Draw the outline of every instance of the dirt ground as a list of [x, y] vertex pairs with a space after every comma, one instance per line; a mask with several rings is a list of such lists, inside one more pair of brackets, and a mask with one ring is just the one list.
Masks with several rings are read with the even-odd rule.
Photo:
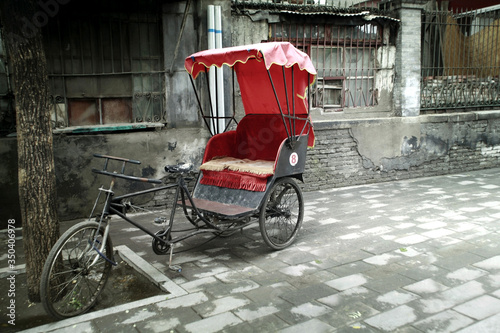
[[[116, 254], [115, 255], [118, 265], [113, 268], [107, 284], [96, 305], [91, 311], [99, 310], [146, 298], [165, 293], [152, 283], [145, 277], [130, 266]], [[7, 292], [9, 286], [9, 282], [5, 276], [0, 279], [0, 300], [1, 312], [0, 331], [5, 333], [15, 332], [57, 321], [45, 313], [42, 303], [30, 303], [27, 297], [26, 286], [26, 273], [16, 275], [16, 292], [15, 299], [16, 311], [15, 326], [8, 324], [8, 319], [6, 309], [10, 301]]]

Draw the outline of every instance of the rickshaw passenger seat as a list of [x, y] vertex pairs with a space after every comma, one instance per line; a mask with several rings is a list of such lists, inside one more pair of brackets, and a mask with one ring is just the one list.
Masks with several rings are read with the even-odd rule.
[[235, 131], [231, 131], [213, 136], [207, 144], [203, 161], [199, 169], [203, 171], [202, 184], [224, 187], [245, 189], [255, 191], [264, 191], [266, 186], [266, 179], [274, 174], [275, 164], [279, 149], [283, 141], [288, 136], [279, 115], [273, 115], [251, 114], [244, 117], [239, 123]]

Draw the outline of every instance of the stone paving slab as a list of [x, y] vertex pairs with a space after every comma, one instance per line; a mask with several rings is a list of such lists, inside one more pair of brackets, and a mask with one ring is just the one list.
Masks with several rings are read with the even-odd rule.
[[[203, 236], [186, 241], [175, 249], [185, 251], [174, 255], [174, 263], [183, 267], [181, 272], [168, 270], [168, 256], [156, 256], [151, 249], [151, 240], [138, 230], [116, 220], [113, 228], [114, 245], [124, 245], [168, 279], [168, 283], [186, 292], [146, 300], [87, 314], [30, 330], [30, 332], [65, 332], [69, 330], [95, 332], [350, 332], [499, 332], [500, 322], [500, 169], [489, 169], [461, 174], [342, 188], [304, 193], [306, 211], [303, 226], [296, 243], [283, 251], [272, 251], [263, 243], [257, 223], [229, 238], [217, 238], [211, 241]], [[148, 227], [153, 227], [154, 216], [140, 215], [139, 219]]]

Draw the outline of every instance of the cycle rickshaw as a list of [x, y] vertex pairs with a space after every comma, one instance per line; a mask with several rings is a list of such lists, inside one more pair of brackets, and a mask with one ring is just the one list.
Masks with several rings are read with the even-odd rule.
[[[95, 303], [106, 282], [114, 261], [110, 229], [110, 216], [118, 216], [151, 236], [153, 251], [157, 254], [170, 254], [171, 265], [174, 244], [196, 235], [210, 233], [216, 236], [227, 236], [258, 221], [264, 242], [274, 250], [286, 248], [294, 241], [301, 226], [304, 213], [303, 195], [295, 179], [302, 180], [305, 164], [307, 147], [314, 145], [314, 134], [309, 115], [309, 87], [315, 80], [316, 72], [310, 58], [289, 43], [263, 43], [198, 52], [186, 58], [185, 66], [191, 78], [204, 122], [211, 131], [223, 125], [225, 132], [213, 135], [208, 141], [194, 189], [189, 191], [183, 174], [190, 172], [193, 166], [189, 164], [168, 165], [164, 169], [170, 174], [177, 176], [174, 184], [164, 184], [162, 180], [137, 177], [125, 173], [125, 165], [141, 163], [139, 161], [107, 155], [93, 155], [104, 160], [104, 167], [93, 172], [112, 177], [109, 188], [101, 187], [89, 220], [75, 225], [66, 231], [55, 244], [48, 257], [41, 276], [41, 299], [47, 312], [57, 318], [71, 317], [88, 311]], [[215, 114], [215, 104], [210, 102], [210, 115], [205, 115], [194, 80], [200, 76], [206, 76], [206, 86], [210, 85], [208, 78], [209, 69], [228, 65], [237, 77], [245, 114], [238, 123], [234, 114], [228, 117]], [[126, 215], [128, 198], [175, 187], [170, 218], [160, 221], [161, 229], [155, 233]], [[117, 179], [159, 184], [150, 189], [115, 196], [113, 186]], [[192, 227], [188, 230], [176, 231], [174, 218], [177, 207], [182, 210]], [[122, 165], [119, 171], [107, 170], [113, 162]], [[99, 201], [104, 201], [102, 212], [94, 216]], [[231, 124], [236, 126], [236, 130], [227, 130]]]

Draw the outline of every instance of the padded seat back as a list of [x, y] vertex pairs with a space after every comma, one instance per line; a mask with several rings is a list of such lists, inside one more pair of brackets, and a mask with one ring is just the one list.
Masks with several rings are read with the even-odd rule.
[[239, 123], [236, 130], [236, 145], [233, 151], [233, 157], [242, 159], [261, 160], [265, 160], [274, 161], [278, 154], [278, 150], [283, 140], [288, 138], [280, 115], [264, 115], [256, 114], [254, 115], [246, 115]]

